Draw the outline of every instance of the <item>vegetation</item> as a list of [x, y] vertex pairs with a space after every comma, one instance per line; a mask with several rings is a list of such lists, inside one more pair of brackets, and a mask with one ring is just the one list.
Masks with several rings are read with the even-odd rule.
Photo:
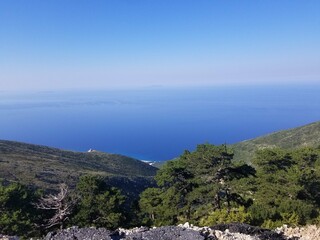
[[202, 226], [233, 222], [243, 222], [263, 227], [272, 228], [285, 224], [294, 225], [301, 225], [320, 222], [320, 148], [312, 148], [308, 147], [290, 150], [280, 148], [259, 150], [252, 161], [253, 165], [232, 161], [233, 154], [225, 145], [217, 146], [207, 144], [197, 145], [196, 150], [192, 152], [186, 151], [176, 160], [167, 162], [158, 172], [155, 178], [157, 186], [141, 192], [139, 205], [129, 204], [120, 190], [109, 185], [103, 177], [94, 175], [85, 175], [80, 178], [75, 189], [70, 190], [62, 184], [60, 193], [47, 195], [18, 183], [1, 182], [0, 191], [0, 226], [3, 233], [11, 235], [36, 236], [52, 229], [74, 225], [104, 227], [112, 229], [143, 224], [150, 225], [169, 225], [187, 222]]
[[125, 198], [118, 189], [109, 186], [104, 182], [102, 178], [97, 177], [93, 176], [83, 176], [77, 184], [76, 193], [79, 199], [78, 203], [76, 207], [72, 221], [75, 224], [81, 227], [89, 226], [104, 227], [110, 229], [114, 229], [120, 226], [125, 219], [124, 212], [124, 206]]
[[88, 175], [80, 178], [78, 183], [76, 189], [70, 192], [66, 185], [62, 184], [60, 192], [56, 194], [43, 195], [36, 191], [18, 183], [0, 184], [0, 228], [2, 234], [13, 235], [17, 235], [26, 237], [33, 236], [38, 236], [50, 230], [70, 226], [75, 224], [78, 226], [88, 226], [105, 227], [109, 229], [114, 229], [121, 226], [125, 226], [127, 214], [129, 216], [128, 210], [125, 204], [125, 196], [121, 194], [120, 190], [107, 185], [102, 178], [95, 176]]
[[294, 225], [302, 225], [316, 221], [319, 215], [320, 205], [320, 148], [302, 148], [297, 150], [267, 149], [258, 151], [254, 160], [257, 171], [257, 178], [252, 182], [252, 186], [257, 186], [260, 188], [255, 190], [253, 196], [255, 200], [248, 210], [252, 213], [254, 222], [265, 227], [271, 227], [278, 226], [284, 223]]
[[282, 131], [276, 132], [268, 135], [253, 139], [234, 144], [232, 146], [234, 153], [234, 161], [244, 161], [250, 163], [252, 160], [256, 151], [267, 148], [277, 148], [292, 149], [304, 147], [315, 147], [320, 146], [320, 121], [313, 123], [300, 127]]
[[233, 154], [224, 145], [218, 146], [204, 144], [198, 146], [194, 152], [186, 152], [177, 160], [167, 162], [156, 175], [157, 187], [147, 189], [141, 194], [140, 207], [144, 217], [144, 223], [152, 225], [179, 224], [187, 221], [200, 226], [232, 222], [236, 221], [271, 228], [284, 224], [295, 225], [301, 225], [309, 223], [315, 223], [319, 222], [320, 202], [320, 148], [303, 148], [292, 150], [285, 150], [280, 148], [259, 150], [256, 154], [252, 166], [242, 163], [232, 161]]
[[[85, 175], [97, 175], [109, 180], [111, 185], [125, 190], [124, 192], [131, 198], [137, 198], [140, 192], [153, 184], [153, 178], [156, 173], [157, 169], [136, 159], [120, 155], [104, 153], [95, 151], [91, 152], [78, 152], [66, 151], [54, 148], [30, 144], [8, 141], [0, 141], [0, 178], [4, 179], [8, 181], [22, 182], [27, 185], [32, 185], [50, 192], [55, 191], [59, 191], [60, 183], [66, 183], [71, 189], [75, 188], [80, 176]], [[135, 185], [135, 188], [127, 188], [128, 185]]]
[[35, 226], [39, 221], [39, 211], [34, 207], [33, 202], [35, 202], [38, 196], [37, 192], [19, 183], [13, 183], [4, 185], [4, 183], [0, 185], [0, 225], [1, 233], [5, 233], [11, 235], [30, 236], [28, 235], [36, 234], [37, 230]]
[[196, 151], [192, 152], [187, 151], [177, 160], [167, 162], [159, 171], [156, 177], [158, 188], [148, 189], [141, 196], [140, 204], [142, 211], [146, 213], [146, 217], [145, 222], [157, 225], [170, 224], [175, 224], [188, 221], [197, 224], [201, 222], [207, 222], [203, 219], [208, 217], [208, 212], [219, 210], [226, 209], [228, 213], [234, 208], [242, 205], [246, 205], [246, 201], [236, 192], [232, 182], [236, 179], [240, 179], [249, 177], [249, 175], [254, 173], [253, 169], [246, 164], [234, 165], [232, 162], [233, 153], [229, 152], [225, 145], [219, 146], [215, 146], [208, 144], [198, 145]]
[[[72, 211], [73, 205], [74, 204], [70, 199], [69, 195], [70, 193], [67, 185], [63, 184], [61, 184], [59, 193], [55, 195], [51, 194], [50, 195], [41, 197], [37, 203], [35, 203], [36, 208], [38, 209], [50, 211], [48, 212], [53, 214], [52, 215], [47, 221], [44, 225], [47, 229], [48, 228], [58, 225], [59, 225], [62, 230], [64, 226], [64, 222], [69, 219], [68, 218]], [[50, 214], [45, 214], [48, 215]]]
[[[272, 229], [283, 224], [294, 225], [303, 225], [311, 223], [320, 223], [320, 144], [315, 140], [304, 141], [302, 145], [293, 141], [291, 148], [283, 142], [283, 147], [277, 147], [280, 138], [294, 136], [301, 139], [310, 131], [311, 139], [315, 139], [313, 134], [320, 125], [316, 124], [265, 137], [273, 139], [277, 144], [271, 146], [266, 141], [264, 147], [259, 146], [247, 161], [234, 160], [235, 149], [225, 145], [217, 146], [202, 143], [192, 152], [186, 151], [179, 157], [164, 164], [154, 177], [156, 184], [152, 184], [152, 176], [156, 173], [154, 168], [136, 160], [121, 156], [99, 153], [76, 153], [32, 145], [4, 141], [0, 141], [0, 175], [5, 177], [0, 183], [0, 228], [2, 234], [26, 236], [39, 236], [50, 230], [73, 225], [104, 227], [111, 229], [141, 225], [171, 225], [187, 222], [201, 226], [214, 225], [220, 223], [243, 222]], [[52, 172], [45, 179], [41, 172]], [[136, 178], [139, 184], [133, 184], [132, 178]], [[260, 144], [262, 138], [251, 142]], [[139, 199], [131, 200], [139, 193]], [[305, 142], [314, 143], [307, 147]], [[60, 187], [60, 192], [55, 190], [56, 186]], [[60, 185], [64, 181], [68, 185]], [[32, 166], [36, 170], [30, 170]]]

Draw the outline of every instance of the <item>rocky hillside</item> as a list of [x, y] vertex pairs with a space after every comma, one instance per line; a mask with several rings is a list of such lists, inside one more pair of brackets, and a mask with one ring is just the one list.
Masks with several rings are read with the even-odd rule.
[[250, 162], [254, 154], [258, 149], [279, 147], [287, 149], [290, 149], [307, 146], [315, 147], [320, 146], [320, 121], [313, 123], [300, 127], [273, 133], [264, 136], [249, 140], [238, 143], [231, 146], [234, 150], [234, 160], [242, 160], [248, 162]]
[[125, 156], [94, 151], [90, 152], [79, 152], [67, 151], [49, 147], [23, 143], [10, 141], [2, 141], [0, 143], [0, 178], [10, 181], [17, 181], [46, 189], [57, 189], [60, 182], [66, 182], [70, 187], [74, 186], [80, 175], [87, 174], [101, 175], [108, 178], [115, 185], [131, 186], [131, 189], [142, 187], [149, 185], [151, 180], [155, 174], [157, 169], [141, 161]]

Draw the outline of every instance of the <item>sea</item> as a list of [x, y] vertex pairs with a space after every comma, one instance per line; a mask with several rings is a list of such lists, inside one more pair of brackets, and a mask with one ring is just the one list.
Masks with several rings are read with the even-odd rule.
[[158, 86], [138, 89], [86, 90], [15, 92], [0, 91], [0, 139], [18, 141], [54, 147], [69, 150], [86, 152], [90, 149], [106, 152], [125, 155], [142, 160], [159, 161], [172, 159], [182, 154], [184, 150], [194, 150], [197, 144], [208, 143], [217, 145], [222, 144], [230, 144], [264, 135], [273, 132], [305, 125], [320, 120], [320, 85], [313, 86], [300, 84], [287, 86], [225, 86], [169, 88]]

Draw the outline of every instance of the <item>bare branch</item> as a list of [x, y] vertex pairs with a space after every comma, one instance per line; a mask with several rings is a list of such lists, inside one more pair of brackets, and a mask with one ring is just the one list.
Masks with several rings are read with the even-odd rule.
[[62, 227], [65, 220], [66, 221], [67, 220], [69, 215], [71, 214], [72, 208], [74, 204], [72, 201], [68, 201], [69, 191], [68, 186], [65, 184], [61, 184], [60, 187], [60, 192], [56, 195], [50, 194], [41, 198], [38, 203], [34, 204], [38, 209], [49, 210], [54, 210], [55, 212], [54, 216], [47, 220], [46, 228], [49, 228], [56, 225], [60, 225], [60, 227]]

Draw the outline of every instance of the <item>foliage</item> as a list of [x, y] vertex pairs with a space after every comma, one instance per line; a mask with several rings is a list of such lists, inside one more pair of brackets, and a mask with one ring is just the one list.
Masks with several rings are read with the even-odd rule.
[[197, 223], [206, 217], [209, 211], [225, 209], [228, 211], [232, 208], [239, 206], [239, 203], [245, 201], [234, 189], [231, 182], [235, 179], [240, 179], [249, 177], [253, 169], [247, 165], [234, 165], [232, 162], [233, 153], [228, 150], [225, 145], [217, 146], [207, 144], [197, 145], [197, 149], [193, 152], [186, 151], [176, 160], [167, 162], [158, 172], [155, 178], [157, 182], [158, 188], [149, 189], [141, 194], [140, 206], [146, 217], [149, 217], [148, 222], [155, 225], [172, 224], [181, 223], [187, 221]]
[[257, 151], [252, 166], [239, 162], [232, 161], [233, 154], [224, 145], [218, 146], [204, 144], [198, 146], [194, 152], [185, 151], [177, 160], [167, 162], [158, 172], [155, 178], [157, 182], [157, 188], [148, 189], [141, 194], [140, 205], [142, 213], [144, 213], [145, 221], [152, 225], [175, 224], [187, 221], [200, 225], [208, 225], [238, 221], [271, 228], [284, 224], [293, 225], [299, 225], [318, 222], [320, 209], [320, 149], [307, 147], [290, 150], [275, 148], [268, 148]]
[[26, 237], [33, 236], [38, 236], [48, 231], [48, 228], [64, 227], [66, 220], [70, 218], [69, 223], [83, 227], [93, 226], [100, 227], [105, 227], [109, 229], [114, 229], [118, 227], [123, 227], [125, 222], [125, 210], [124, 206], [125, 198], [118, 189], [108, 186], [103, 178], [90, 175], [84, 175], [78, 182], [76, 191], [72, 193], [65, 184], [62, 184], [60, 190], [57, 194], [53, 193], [41, 196], [39, 192], [29, 188], [19, 183], [4, 184], [0, 184], [0, 224], [1, 234], [16, 235]]
[[71, 221], [81, 227], [88, 226], [105, 227], [110, 229], [114, 229], [121, 226], [121, 222], [125, 219], [123, 211], [123, 206], [125, 198], [118, 189], [108, 186], [102, 178], [89, 175], [81, 177], [77, 185], [76, 192], [79, 198], [79, 202], [76, 208], [75, 213]]
[[202, 226], [212, 226], [218, 224], [236, 222], [243, 223], [247, 223], [251, 222], [251, 214], [247, 212], [246, 211], [243, 205], [238, 208], [234, 208], [229, 210], [227, 209], [218, 209], [210, 213], [206, 216], [201, 219], [199, 225]]
[[305, 224], [313, 221], [319, 214], [319, 185], [320, 177], [319, 173], [320, 169], [320, 163], [319, 159], [320, 153], [319, 149], [309, 148], [301, 148], [295, 150], [273, 149], [266, 149], [258, 151], [253, 162], [257, 170], [257, 178], [254, 184], [259, 187], [254, 191], [254, 203], [249, 209], [253, 217], [256, 224], [260, 224], [264, 227], [272, 227], [284, 224], [294, 225]]
[[4, 184], [0, 182], [0, 228], [2, 234], [15, 235], [21, 235], [28, 236], [37, 232], [35, 225], [39, 219], [37, 218], [38, 212], [33, 205], [33, 201], [37, 198], [37, 194], [31, 189], [19, 183]]
[[154, 222], [158, 219], [157, 215], [159, 211], [159, 207], [162, 202], [161, 194], [162, 194], [161, 190], [158, 188], [148, 188], [141, 194], [140, 199], [141, 199], [139, 203], [140, 208], [144, 210], [146, 217], [142, 220], [144, 224], [145, 225], [149, 225]]

